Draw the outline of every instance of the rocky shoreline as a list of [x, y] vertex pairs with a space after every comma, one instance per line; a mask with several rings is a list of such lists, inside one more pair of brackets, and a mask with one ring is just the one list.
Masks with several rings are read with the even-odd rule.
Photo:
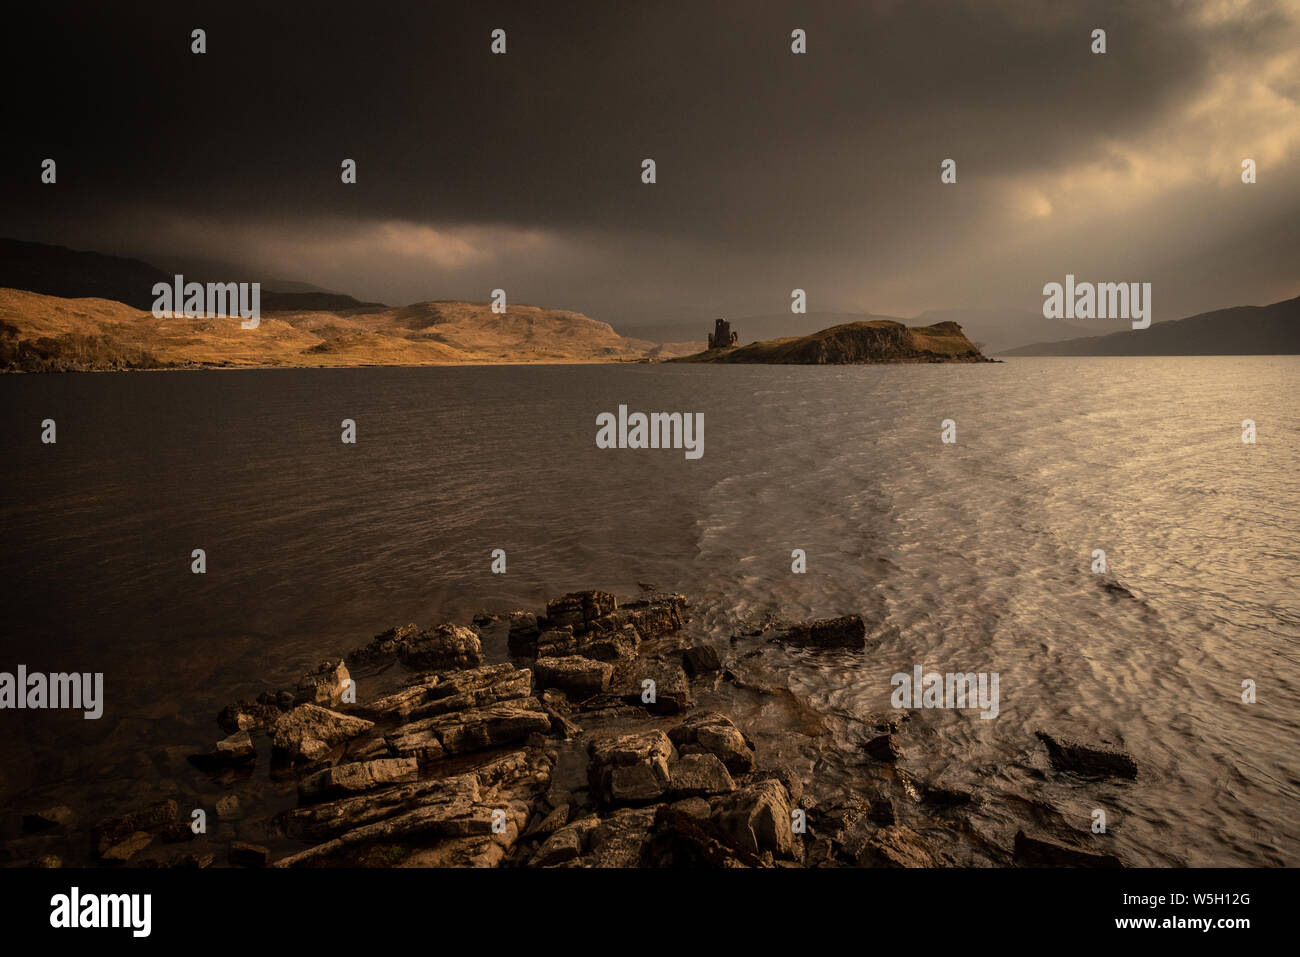
[[[549, 601], [542, 616], [528, 611], [476, 617], [474, 625], [395, 626], [342, 658], [324, 662], [287, 691], [270, 691], [222, 709], [217, 719], [226, 736], [187, 758], [190, 766], [230, 792], [202, 811], [206, 826], [193, 826], [197, 812], [168, 799], [80, 830], [67, 807], [46, 808], [23, 817], [24, 832], [89, 841], [94, 862], [132, 866], [276, 866], [774, 867], [1031, 865], [1040, 866], [1124, 866], [1117, 854], [1087, 847], [1089, 834], [1031, 813], [1010, 842], [993, 840], [962, 820], [977, 801], [969, 792], [915, 779], [904, 770], [910, 713], [904, 710], [870, 718], [861, 760], [876, 772], [859, 793], [830, 797], [812, 786], [811, 774], [766, 758], [736, 717], [702, 704], [725, 682], [749, 688], [731, 648], [685, 639], [690, 607], [682, 594], [659, 594], [620, 604], [613, 594], [586, 590]], [[1083, 778], [1131, 780], [1139, 774], [1135, 759], [1117, 748], [1038, 731], [1051, 771]], [[860, 655], [869, 644], [863, 619], [853, 614], [774, 630], [762, 640]], [[268, 759], [271, 779], [289, 799], [242, 808], [238, 788]], [[510, 662], [485, 661], [484, 635], [504, 637]], [[30, 866], [60, 866], [61, 857], [33, 848]]]

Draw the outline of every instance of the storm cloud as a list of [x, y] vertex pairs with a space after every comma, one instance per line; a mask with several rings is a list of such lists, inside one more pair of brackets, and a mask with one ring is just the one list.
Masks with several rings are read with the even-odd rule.
[[[422, 4], [417, 7], [345, 4], [50, 6], [18, 15], [5, 40], [12, 103], [1, 184], [6, 235], [126, 255], [184, 255], [253, 266], [270, 274], [390, 303], [442, 298], [486, 299], [492, 287], [506, 287], [511, 301], [574, 309], [619, 325], [783, 311], [795, 286], [807, 290], [810, 310], [914, 315], [928, 308], [970, 307], [1040, 308], [1042, 284], [1065, 276], [1153, 283], [1156, 321], [1219, 307], [1273, 301], [1300, 293], [1300, 2], [1005, 3]], [[43, 158], [58, 159], [57, 186], [38, 182]], [[507, 30], [507, 55], [488, 52], [492, 29]], [[940, 162], [957, 160], [957, 184], [940, 184]], [[357, 160], [357, 184], [339, 182], [342, 159]], [[1240, 183], [1242, 159], [1258, 162], [1257, 184]], [[190, 53], [192, 29], [207, 31], [207, 54]], [[791, 54], [792, 29], [806, 30], [808, 53]], [[657, 161], [657, 183], [641, 183], [642, 159]], [[1107, 53], [1091, 53], [1091, 32], [1106, 30]]]

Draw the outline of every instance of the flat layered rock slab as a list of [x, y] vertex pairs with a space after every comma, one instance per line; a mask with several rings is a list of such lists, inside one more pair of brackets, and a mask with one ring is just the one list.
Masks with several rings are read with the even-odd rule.
[[[616, 672], [609, 692], [628, 704], [640, 706], [655, 714], [677, 714], [685, 711], [694, 705], [689, 679], [680, 662], [667, 659], [639, 659], [621, 666]], [[653, 682], [653, 687], [646, 685], [647, 681]]]
[[534, 663], [533, 670], [534, 679], [538, 688], [557, 688], [574, 700], [579, 701], [610, 690], [610, 682], [615, 670], [613, 664], [577, 655], [571, 656], [540, 658]]
[[325, 769], [307, 777], [299, 784], [299, 798], [304, 801], [317, 800], [339, 794], [368, 791], [387, 785], [413, 782], [419, 778], [419, 762], [412, 758], [386, 758], [376, 760], [352, 762]]
[[522, 741], [535, 732], [544, 733], [550, 729], [551, 717], [533, 696], [499, 702], [484, 707], [435, 716], [408, 723], [385, 737], [392, 754], [397, 757], [414, 757], [423, 762], [437, 759], [446, 754], [459, 754]]

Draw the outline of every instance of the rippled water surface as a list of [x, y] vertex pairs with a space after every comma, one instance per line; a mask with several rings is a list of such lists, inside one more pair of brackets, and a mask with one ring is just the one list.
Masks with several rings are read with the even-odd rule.
[[[531, 607], [567, 590], [596, 587], [634, 596], [645, 582], [689, 595], [695, 616], [690, 627], [754, 682], [790, 689], [791, 697], [728, 701], [769, 758], [791, 762], [826, 789], [854, 790], [869, 716], [889, 709], [890, 675], [913, 669], [1000, 673], [1000, 716], [982, 721], [974, 711], [923, 711], [906, 731], [910, 771], [978, 794], [972, 830], [1002, 844], [1022, 821], [1047, 814], [1087, 831], [1093, 807], [1106, 809], [1114, 848], [1134, 865], [1300, 865], [1300, 654], [1300, 408], [1295, 357], [1022, 359], [986, 366], [770, 367], [613, 366], [204, 372], [0, 377], [0, 571], [4, 601], [0, 670], [104, 671], [108, 706], [99, 722], [55, 712], [0, 712], [4, 835], [18, 810], [57, 800], [91, 816], [202, 786], [182, 756], [215, 736], [214, 712], [235, 697], [286, 684], [322, 656], [342, 653], [396, 622], [467, 621], [475, 612]], [[622, 403], [634, 410], [705, 413], [705, 455], [596, 448], [595, 416]], [[1119, 742], [1140, 760], [1137, 782], [1091, 784], [1048, 772], [1032, 731], [1042, 726]], [[872, 639], [866, 653], [794, 651], [741, 635], [769, 622], [862, 613]], [[507, 550], [508, 575], [490, 575], [491, 549]], [[57, 420], [58, 445], [39, 443], [42, 419]], [[357, 421], [358, 445], [339, 442], [341, 419]], [[208, 574], [190, 574], [190, 551], [207, 550]], [[940, 444], [940, 422], [956, 420], [958, 444]], [[807, 551], [808, 574], [790, 573], [793, 548]], [[1109, 575], [1092, 574], [1092, 550], [1105, 549]], [[1258, 444], [1241, 443], [1241, 421], [1257, 422]], [[1257, 703], [1241, 703], [1242, 680], [1257, 683]]]

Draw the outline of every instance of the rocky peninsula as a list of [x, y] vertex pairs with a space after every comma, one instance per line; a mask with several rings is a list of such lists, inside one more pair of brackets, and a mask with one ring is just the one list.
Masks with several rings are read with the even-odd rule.
[[[224, 795], [212, 806], [192, 810], [185, 798], [166, 800], [80, 828], [67, 807], [44, 808], [23, 818], [29, 865], [60, 866], [60, 848], [86, 848], [90, 862], [156, 867], [257, 866], [787, 867], [1015, 865], [1122, 866], [1119, 856], [1087, 846], [1089, 836], [1030, 806], [1020, 812], [1025, 825], [1002, 841], [964, 823], [978, 797], [906, 771], [908, 752], [927, 747], [906, 709], [862, 718], [861, 777], [848, 791], [828, 792], [811, 769], [794, 768], [755, 743], [739, 716], [716, 710], [720, 685], [731, 684], [775, 703], [789, 715], [786, 736], [813, 735], [818, 719], [786, 689], [756, 685], [745, 677], [744, 661], [774, 643], [831, 655], [869, 655], [867, 629], [859, 615], [799, 623], [705, 643], [685, 638], [691, 608], [683, 595], [655, 593], [621, 604], [613, 594], [587, 590], [548, 601], [543, 614], [478, 615], [472, 625], [398, 626], [304, 674], [295, 687], [232, 703], [216, 717], [224, 736], [187, 756], [191, 774]], [[1124, 751], [1043, 731], [1025, 746], [1037, 750], [1044, 773], [1131, 781], [1138, 763]], [[260, 764], [269, 787], [254, 793], [253, 769]], [[484, 646], [498, 647], [509, 660], [489, 662]], [[208, 826], [193, 826], [201, 809]]]
[[756, 342], [742, 346], [722, 345], [694, 355], [668, 360], [676, 362], [762, 364], [844, 364], [959, 362], [990, 362], [965, 335], [958, 323], [947, 321], [928, 326], [910, 326], [885, 319], [841, 324], [807, 335]]

